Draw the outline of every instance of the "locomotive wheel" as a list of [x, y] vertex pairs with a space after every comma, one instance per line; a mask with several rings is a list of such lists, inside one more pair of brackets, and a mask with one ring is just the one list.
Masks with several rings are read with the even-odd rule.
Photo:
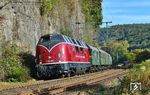
[[72, 75], [69, 73], [66, 75], [69, 77]]
[[86, 71], [84, 71], [83, 74], [86, 74]]
[[65, 74], [61, 74], [63, 75], [60, 77], [65, 78]]
[[67, 77], [71, 77], [71, 75], [73, 75], [70, 71], [68, 74], [67, 72]]
[[40, 79], [38, 80], [42, 79], [42, 77], [39, 73], [38, 71], [36, 74], [37, 79]]

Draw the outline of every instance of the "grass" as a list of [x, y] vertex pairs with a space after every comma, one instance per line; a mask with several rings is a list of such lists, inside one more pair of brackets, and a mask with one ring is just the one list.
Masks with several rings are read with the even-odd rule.
[[[129, 73], [121, 79], [118, 81], [117, 85], [114, 85], [112, 81], [112, 86], [107, 86], [99, 84], [96, 88], [94, 86], [86, 90], [83, 90], [89, 94], [86, 95], [150, 95], [150, 60], [145, 60], [147, 61], [144, 61], [139, 64], [134, 65], [133, 68], [129, 69]], [[132, 83], [133, 82], [140, 82], [142, 87], [142, 89], [140, 90], [134, 91], [130, 91], [130, 83]]]
[[32, 80], [28, 80], [27, 82], [0, 82], [0, 88], [2, 88], [14, 86], [20, 85], [26, 83], [31, 83], [38, 82], [38, 81], [34, 79], [30, 79]]
[[11, 86], [15, 86], [21, 84], [23, 82], [0, 82], [0, 88], [10, 87]]

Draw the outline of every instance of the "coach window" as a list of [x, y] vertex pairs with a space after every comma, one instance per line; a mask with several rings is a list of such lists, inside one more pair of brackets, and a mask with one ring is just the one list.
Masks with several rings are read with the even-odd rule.
[[99, 53], [97, 51], [97, 58], [99, 58]]
[[77, 54], [79, 51], [79, 50], [77, 46], [75, 47]]

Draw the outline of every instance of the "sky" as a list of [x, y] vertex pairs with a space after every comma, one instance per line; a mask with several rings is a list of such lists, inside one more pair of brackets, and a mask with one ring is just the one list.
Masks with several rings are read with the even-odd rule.
[[120, 24], [124, 24], [141, 23], [150, 23], [150, 0], [103, 0], [102, 5], [103, 22], [108, 21], [112, 21], [112, 24], [108, 24], [111, 25]]

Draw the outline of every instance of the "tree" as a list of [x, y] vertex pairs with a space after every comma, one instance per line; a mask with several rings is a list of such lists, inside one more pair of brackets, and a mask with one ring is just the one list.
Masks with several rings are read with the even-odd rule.
[[123, 63], [125, 61], [129, 60], [129, 57], [131, 61], [132, 60], [130, 56], [129, 55], [128, 47], [129, 47], [128, 41], [122, 41], [120, 42], [115, 42], [107, 44], [104, 48], [103, 46], [102, 49], [103, 49], [111, 55], [113, 60], [113, 65], [117, 65], [119, 63]]
[[136, 57], [136, 61], [139, 62], [146, 61], [144, 60], [150, 59], [150, 50], [147, 49], [139, 53]]

